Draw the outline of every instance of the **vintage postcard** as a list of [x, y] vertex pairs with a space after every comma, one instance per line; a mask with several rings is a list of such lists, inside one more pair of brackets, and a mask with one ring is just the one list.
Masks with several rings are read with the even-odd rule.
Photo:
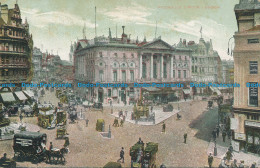
[[56, 167], [153, 168], [193, 167], [248, 168], [260, 167], [260, 91], [260, 71], [258, 67], [260, 60], [260, 0], [0, 0], [0, 167]]

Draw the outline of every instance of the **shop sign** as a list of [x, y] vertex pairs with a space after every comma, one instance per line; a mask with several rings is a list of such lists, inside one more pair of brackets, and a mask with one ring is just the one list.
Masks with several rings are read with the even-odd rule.
[[246, 138], [246, 135], [242, 133], [235, 133], [235, 139], [240, 140], [244, 140], [245, 142]]
[[234, 151], [240, 152], [239, 151], [239, 142], [235, 141], [232, 140], [231, 143]]
[[258, 122], [249, 121], [245, 121], [245, 125], [247, 126], [256, 127], [260, 128], [260, 123]]
[[233, 130], [236, 130], [238, 127], [238, 119], [234, 118], [230, 118], [231, 122], [231, 128], [229, 129]]

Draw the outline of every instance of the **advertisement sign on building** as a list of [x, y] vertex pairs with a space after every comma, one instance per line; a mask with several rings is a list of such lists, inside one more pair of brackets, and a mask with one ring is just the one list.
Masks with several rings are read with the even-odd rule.
[[239, 142], [235, 141], [232, 140], [231, 143], [234, 151], [240, 152], [239, 151]]
[[235, 133], [235, 139], [240, 140], [241, 140], [245, 141], [246, 139], [246, 135], [242, 133]]
[[232, 130], [236, 130], [238, 127], [238, 119], [236, 118], [230, 118], [231, 122], [231, 126], [230, 129]]

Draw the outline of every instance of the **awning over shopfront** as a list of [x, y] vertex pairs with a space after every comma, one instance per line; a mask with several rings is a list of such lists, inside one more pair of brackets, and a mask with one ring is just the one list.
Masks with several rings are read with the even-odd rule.
[[14, 93], [16, 94], [15, 95], [19, 98], [18, 99], [22, 101], [23, 100], [27, 100], [27, 98], [22, 91], [18, 91]]
[[13, 95], [13, 93], [9, 92], [7, 93], [1, 93], [2, 100], [5, 102], [12, 102], [16, 101]]
[[148, 91], [155, 92], [156, 91], [160, 91], [160, 89], [153, 87], [145, 87], [147, 88], [142, 88]]
[[183, 89], [184, 94], [190, 94], [190, 89]]
[[211, 87], [209, 88], [213, 91], [211, 92], [216, 92], [218, 94], [216, 95], [221, 95], [221, 94], [220, 90], [216, 87], [209, 86]]
[[32, 97], [34, 96], [34, 93], [33, 92], [29, 90], [24, 90], [26, 91], [23, 91], [27, 96]]

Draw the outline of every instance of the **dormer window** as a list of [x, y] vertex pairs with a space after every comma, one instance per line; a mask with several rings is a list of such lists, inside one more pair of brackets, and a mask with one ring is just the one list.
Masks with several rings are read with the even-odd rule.
[[123, 54], [123, 58], [126, 58], [126, 54], [124, 52]]

